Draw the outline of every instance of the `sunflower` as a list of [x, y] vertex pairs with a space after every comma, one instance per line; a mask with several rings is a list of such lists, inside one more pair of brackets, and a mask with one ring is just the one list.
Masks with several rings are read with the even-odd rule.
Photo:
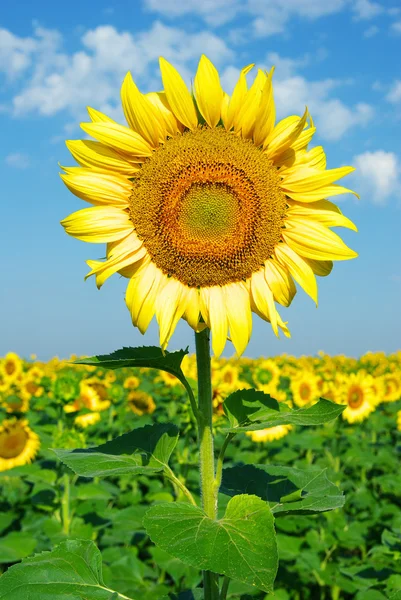
[[252, 441], [257, 442], [263, 442], [267, 441], [269, 442], [281, 439], [289, 433], [293, 429], [293, 425], [280, 425], [260, 430], [246, 432], [247, 435], [251, 437]]
[[301, 374], [291, 380], [290, 386], [293, 396], [293, 401], [298, 407], [302, 407], [315, 401], [316, 401], [319, 395], [318, 388], [318, 379], [312, 372], [304, 371]]
[[277, 387], [279, 383], [280, 373], [280, 369], [276, 363], [276, 362], [270, 359], [268, 359], [263, 361], [259, 364], [259, 368], [255, 370], [254, 374], [254, 378], [258, 387], [262, 388], [266, 393], [276, 391]]
[[101, 417], [99, 412], [91, 412], [86, 414], [78, 415], [74, 420], [74, 424], [80, 426], [78, 427], [86, 428], [89, 426], [93, 425], [100, 421]]
[[152, 397], [148, 394], [142, 391], [138, 390], [134, 390], [129, 393], [127, 399], [128, 408], [136, 414], [140, 416], [144, 414], [150, 414], [154, 412], [156, 408], [156, 405]]
[[317, 304], [316, 276], [326, 276], [332, 271], [333, 260], [346, 260], [357, 256], [329, 227], [339, 226], [357, 229], [328, 198], [351, 191], [333, 182], [355, 170], [348, 166], [326, 170], [326, 158], [322, 146], [307, 150], [316, 128], [306, 108], [304, 116], [290, 116], [276, 123], [272, 81], [273, 69], [268, 73], [260, 70], [248, 90], [246, 76], [253, 64], [242, 70], [231, 97], [223, 91], [217, 70], [207, 57], [202, 54], [195, 78], [192, 95], [176, 69], [163, 58], [159, 61], [164, 91], [142, 94], [128, 72], [121, 88], [122, 104], [128, 126], [120, 125], [99, 111], [89, 108], [90, 122], [81, 124], [82, 130], [95, 140], [71, 140], [66, 143], [79, 167], [63, 167], [62, 178], [69, 190], [94, 206], [75, 212], [61, 222], [67, 233], [82, 241], [107, 244], [106, 261], [89, 260], [89, 276], [94, 275], [99, 289], [108, 277], [117, 272], [129, 279], [126, 301], [134, 325], [144, 334], [155, 314], [159, 327], [161, 348], [165, 349], [180, 319], [184, 318], [195, 331], [210, 327], [214, 354], [219, 357], [224, 348], [228, 333], [238, 355], [243, 353], [251, 337], [252, 311], [270, 323], [276, 336], [280, 329], [289, 337], [289, 331], [276, 309], [275, 302], [288, 307], [296, 293], [295, 280]]
[[392, 402], [400, 399], [401, 395], [401, 379], [399, 371], [394, 373], [386, 373], [382, 378], [384, 385], [384, 391], [383, 402]]
[[80, 392], [78, 397], [71, 403], [64, 406], [64, 411], [67, 413], [77, 412], [82, 408], [86, 408], [92, 411], [103, 411], [110, 407], [110, 400], [106, 399], [100, 395], [100, 391], [104, 393], [104, 386], [96, 380], [88, 379], [80, 382]]
[[4, 471], [14, 467], [26, 464], [31, 462], [35, 456], [40, 446], [39, 436], [30, 429], [26, 420], [19, 420], [11, 419], [3, 421], [0, 427], [0, 471]]
[[23, 367], [22, 361], [18, 355], [13, 352], [9, 352], [4, 358], [2, 364], [0, 365], [0, 369], [5, 380], [11, 381], [15, 381], [22, 373]]
[[135, 389], [140, 386], [140, 381], [138, 377], [134, 376], [128, 376], [124, 381], [123, 388], [131, 390]]
[[220, 387], [224, 389], [228, 392], [234, 391], [238, 387], [239, 383], [239, 371], [237, 366], [228, 363], [223, 366], [220, 365], [216, 368], [212, 369], [212, 386]]
[[375, 398], [372, 386], [372, 377], [363, 371], [360, 371], [356, 373], [352, 373], [345, 378], [343, 385], [343, 390], [342, 403], [347, 405], [346, 409], [342, 412], [343, 419], [350, 423], [360, 422], [367, 418], [371, 412], [375, 411]]

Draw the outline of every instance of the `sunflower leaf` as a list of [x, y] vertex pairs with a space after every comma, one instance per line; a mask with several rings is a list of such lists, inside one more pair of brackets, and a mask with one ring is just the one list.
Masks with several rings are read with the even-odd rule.
[[148, 474], [162, 471], [166, 466], [178, 439], [178, 428], [171, 424], [154, 424], [135, 429], [99, 446], [85, 449], [66, 450], [62, 449], [53, 449], [58, 458], [78, 475], [86, 477], [111, 476], [125, 474]]
[[329, 511], [343, 506], [345, 499], [343, 493], [332, 483], [327, 479], [326, 470], [310, 468], [306, 470], [284, 466], [262, 465], [242, 465], [224, 469], [220, 491], [226, 495], [233, 496], [246, 493], [255, 495], [268, 502], [275, 516], [281, 516], [289, 514], [312, 514]]
[[[262, 403], [255, 393], [252, 397], [249, 393], [256, 390], [241, 390], [239, 395], [226, 406], [228, 400], [237, 393], [233, 394], [227, 398], [224, 404], [225, 409], [230, 421], [231, 427], [224, 430], [226, 432], [230, 432], [235, 433], [249, 431], [255, 431], [281, 425], [297, 425], [306, 426], [319, 425], [330, 421], [338, 417], [346, 407], [322, 398], [315, 404], [306, 408], [291, 409], [284, 403], [278, 403], [268, 395], [263, 395], [267, 397]], [[251, 402], [249, 410], [247, 404]], [[256, 393], [263, 394], [261, 391]], [[273, 403], [276, 402], [276, 407]]]
[[70, 600], [74, 598], [84, 598], [88, 600], [130, 600], [127, 596], [118, 593], [105, 587], [102, 576], [101, 554], [93, 542], [88, 540], [68, 540], [63, 542], [50, 552], [44, 552], [35, 556], [25, 559], [19, 564], [13, 566], [6, 571], [0, 579], [0, 600], [24, 600], [28, 599], [33, 600]]
[[237, 495], [229, 501], [224, 517], [219, 520], [210, 519], [201, 508], [190, 504], [178, 503], [163, 503], [155, 505], [145, 514], [144, 521], [145, 528], [152, 541], [157, 545], [185, 563], [197, 568], [218, 573], [268, 592], [272, 589], [278, 566], [278, 557], [273, 516], [267, 503], [253, 495]]

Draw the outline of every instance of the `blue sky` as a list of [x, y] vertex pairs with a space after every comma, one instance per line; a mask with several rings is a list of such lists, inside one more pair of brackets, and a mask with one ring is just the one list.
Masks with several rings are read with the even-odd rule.
[[[64, 144], [65, 139], [81, 139], [79, 123], [87, 120], [85, 106], [90, 105], [118, 120], [123, 119], [118, 94], [124, 75], [129, 69], [143, 92], [162, 89], [157, 60], [161, 54], [173, 63], [190, 83], [202, 52], [217, 64], [226, 91], [230, 93], [241, 67], [254, 61], [261, 69], [276, 66], [274, 81], [278, 118], [303, 112], [307, 104], [318, 128], [313, 143], [325, 145], [329, 169], [349, 163], [358, 169], [343, 182], [361, 193], [359, 201], [349, 194], [339, 198], [340, 209], [358, 225], [359, 233], [341, 229], [342, 238], [361, 255], [355, 261], [337, 262], [330, 277], [319, 279], [319, 308], [300, 289], [290, 308], [279, 311], [290, 327], [292, 338], [276, 340], [269, 325], [255, 318], [253, 336], [245, 355], [314, 354], [320, 350], [357, 356], [369, 350], [392, 352], [400, 348], [401, 250], [400, 234], [401, 180], [401, 9], [398, 0], [325, 0], [139, 0], [92, 3], [72, 0], [63, 11], [58, 3], [40, 0], [34, 3], [22, 0], [3, 7], [0, 25], [0, 163], [2, 216], [0, 223], [3, 259], [0, 305], [0, 356], [12, 350], [24, 356], [35, 353], [41, 358], [107, 352], [125, 345], [158, 344], [157, 326], [153, 323], [145, 337], [132, 327], [124, 301], [126, 281], [114, 275], [98, 292], [93, 279], [83, 282], [88, 269], [85, 260], [104, 256], [104, 249], [66, 236], [58, 221], [86, 205], [67, 190], [59, 178], [59, 164], [74, 165]], [[185, 323], [180, 323], [169, 349], [192, 345], [193, 333]], [[234, 353], [229, 344], [225, 356]]]

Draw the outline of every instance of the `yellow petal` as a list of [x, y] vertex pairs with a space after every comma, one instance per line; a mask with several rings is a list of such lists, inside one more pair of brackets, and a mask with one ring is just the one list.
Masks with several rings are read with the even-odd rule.
[[273, 293], [274, 299], [282, 305], [287, 307], [291, 304], [292, 300], [296, 293], [296, 288], [292, 278], [286, 269], [280, 265], [275, 259], [268, 259], [265, 264], [265, 269], [264, 276], [269, 286]]
[[223, 92], [223, 96], [221, 104], [221, 119], [224, 125], [227, 122], [228, 110], [229, 105], [230, 101], [230, 97], [227, 93]]
[[194, 88], [195, 96], [198, 108], [202, 116], [210, 127], [214, 127], [219, 123], [221, 115], [221, 106], [223, 98], [223, 91], [221, 85], [218, 71], [209, 59], [203, 54], [200, 59], [194, 82]]
[[[296, 150], [291, 146], [282, 154], [281, 154], [275, 159], [274, 164], [281, 167], [280, 175], [286, 169], [301, 165], [322, 170], [326, 170], [326, 156], [322, 147], [318, 146], [307, 152], [304, 148]], [[301, 136], [306, 132], [311, 131], [308, 129], [302, 133]]]
[[317, 306], [318, 293], [316, 279], [311, 267], [293, 250], [286, 244], [283, 243], [276, 246], [275, 253], [277, 259], [283, 266], [287, 268], [293, 278], [315, 302]]
[[233, 127], [237, 131], [239, 127], [238, 117], [242, 108], [245, 97], [247, 93], [247, 87], [246, 76], [249, 71], [253, 68], [254, 64], [250, 64], [242, 69], [238, 80], [235, 86], [230, 100], [229, 101], [225, 118], [223, 118], [223, 122], [226, 129], [228, 131]]
[[239, 357], [242, 355], [248, 345], [252, 331], [252, 318], [250, 302], [250, 294], [245, 284], [239, 283], [235, 283], [224, 286], [225, 305], [231, 340]]
[[160, 112], [160, 116], [163, 120], [165, 125], [167, 135], [171, 137], [176, 135], [177, 132], [181, 132], [184, 130], [184, 126], [178, 121], [169, 106], [165, 92], [149, 92], [146, 96], [149, 100]]
[[170, 276], [159, 289], [156, 301], [156, 317], [159, 325], [160, 337], [160, 345], [163, 351], [166, 348], [171, 337], [179, 320], [183, 315], [187, 306], [187, 288], [181, 282]]
[[128, 153], [132, 156], [139, 157], [150, 157], [152, 154], [151, 146], [136, 132], [127, 127], [114, 123], [100, 123], [82, 123], [81, 128], [87, 133], [105, 144]]
[[205, 327], [205, 324], [200, 324], [200, 296], [198, 288], [188, 288], [187, 297], [187, 307], [185, 312], [183, 316], [187, 321], [194, 331], [199, 331]]
[[115, 121], [103, 113], [97, 110], [90, 107], [87, 107], [87, 108], [91, 121], [95, 123], [101, 122], [112, 123], [116, 123]]
[[265, 151], [268, 157], [273, 160], [282, 153], [294, 143], [302, 132], [306, 124], [308, 115], [308, 111], [306, 107], [303, 117], [294, 116], [290, 116], [284, 119], [277, 124], [270, 135], [266, 139], [264, 143]]
[[139, 239], [135, 231], [134, 231], [125, 237], [119, 240], [107, 243], [107, 258], [130, 253], [135, 252], [143, 245], [143, 241]]
[[144, 247], [140, 247], [137, 251], [121, 255], [116, 255], [105, 261], [98, 261], [90, 260], [86, 261], [91, 270], [85, 277], [85, 281], [90, 276], [95, 275], [97, 288], [99, 289], [110, 276], [124, 268], [140, 260], [148, 253]]
[[[227, 338], [227, 327], [228, 329], [227, 318], [225, 308], [223, 288], [216, 286], [206, 288], [201, 288], [200, 292], [201, 296], [201, 303], [202, 315], [211, 330], [212, 334], [212, 346], [214, 354], [218, 358], [224, 349]], [[207, 308], [207, 313], [208, 319], [206, 321], [204, 311], [205, 305]]]
[[142, 334], [144, 334], [154, 315], [157, 295], [160, 283], [163, 278], [161, 273], [153, 263], [145, 261], [140, 267], [130, 281], [127, 288], [126, 295], [126, 302], [127, 306], [130, 311], [133, 324], [139, 329]]
[[333, 266], [333, 262], [325, 260], [320, 261], [306, 258], [304, 257], [303, 259], [312, 269], [315, 274], [321, 277], [327, 276], [331, 273]]
[[163, 84], [169, 105], [171, 109], [179, 121], [185, 125], [188, 129], [197, 129], [198, 121], [194, 104], [192, 97], [183, 79], [172, 65], [162, 57], [160, 57], [160, 67]]
[[306, 165], [301, 167], [295, 167], [292, 169], [288, 169], [284, 172], [281, 184], [282, 189], [294, 192], [306, 192], [313, 191], [328, 185], [354, 171], [355, 167], [342, 167], [323, 171], [318, 169], [308, 168]]
[[89, 168], [93, 168], [107, 172], [111, 171], [123, 174], [130, 177], [141, 168], [139, 163], [135, 164], [124, 159], [124, 155], [120, 154], [108, 146], [99, 142], [88, 140], [67, 140], [66, 144], [72, 155], [77, 162], [83, 166]]
[[357, 253], [347, 247], [340, 237], [323, 225], [317, 222], [298, 217], [286, 222], [286, 226], [282, 233], [284, 239], [293, 250], [302, 256], [313, 259], [320, 260], [348, 260], [356, 257]]
[[293, 192], [285, 189], [285, 194], [290, 198], [298, 202], [304, 202], [306, 203], [315, 202], [327, 197], [330, 197], [347, 193], [350, 193], [354, 195], [359, 198], [358, 194], [352, 190], [335, 184], [331, 184], [314, 190], [301, 192]]
[[344, 216], [338, 206], [327, 200], [322, 200], [312, 203], [310, 203], [306, 206], [288, 199], [289, 208], [287, 211], [288, 220], [291, 221], [292, 217], [304, 217], [319, 222], [328, 227], [336, 226], [349, 228], [355, 231], [358, 231], [354, 223], [349, 219]]
[[80, 240], [93, 243], [103, 243], [113, 241], [124, 237], [134, 230], [128, 214], [120, 209], [112, 207], [97, 206], [80, 210], [72, 214], [61, 222], [62, 225], [68, 234]]
[[247, 92], [243, 101], [243, 104], [239, 111], [237, 128], [241, 130], [241, 136], [244, 138], [252, 138], [257, 116], [261, 102], [262, 94], [267, 78], [265, 74], [262, 70], [259, 70], [251, 87]]
[[276, 115], [273, 91], [272, 79], [274, 71], [274, 66], [268, 76], [262, 92], [260, 105], [256, 117], [256, 121], [253, 134], [254, 142], [256, 146], [262, 145], [270, 134], [273, 132]]
[[128, 72], [122, 85], [121, 92], [122, 105], [127, 121], [134, 131], [135, 131], [154, 148], [158, 148], [160, 142], [164, 141], [166, 137], [166, 130], [164, 121], [150, 100], [140, 92], [133, 80], [130, 72]]
[[258, 310], [266, 320], [270, 321], [275, 335], [278, 336], [277, 313], [274, 302], [273, 294], [265, 279], [264, 273], [264, 269], [253, 273], [251, 279], [251, 290], [253, 302]]
[[61, 172], [60, 176], [70, 191], [81, 199], [96, 205], [110, 205], [123, 208], [127, 207], [129, 198], [132, 192], [130, 181], [126, 178], [115, 175], [104, 173], [99, 173], [90, 169], [81, 168], [78, 172], [62, 174]]

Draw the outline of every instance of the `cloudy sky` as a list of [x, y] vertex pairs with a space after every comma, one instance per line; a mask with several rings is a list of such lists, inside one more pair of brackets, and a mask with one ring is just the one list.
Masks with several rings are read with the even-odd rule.
[[[189, 84], [203, 52], [219, 67], [224, 88], [230, 93], [241, 67], [253, 62], [265, 70], [275, 65], [275, 95], [278, 117], [303, 113], [307, 104], [318, 129], [313, 143], [325, 145], [329, 168], [350, 164], [358, 169], [343, 182], [360, 193], [360, 201], [350, 195], [340, 196], [341, 210], [357, 224], [359, 233], [341, 229], [342, 238], [361, 255], [355, 261], [337, 262], [330, 277], [319, 280], [319, 308], [300, 290], [291, 307], [280, 312], [289, 325], [293, 338], [276, 340], [269, 326], [255, 317], [253, 337], [246, 354], [250, 356], [281, 354], [314, 354], [320, 350], [357, 356], [369, 350], [396, 351], [401, 345], [401, 244], [400, 240], [401, 210], [401, 8], [398, 0], [184, 0], [114, 0], [99, 0], [95, 3], [71, 0], [65, 8], [50, 0], [8, 2], [0, 18], [0, 149], [2, 262], [0, 304], [0, 356], [11, 350], [26, 356], [34, 352], [41, 358], [111, 351], [123, 345], [157, 344], [157, 330], [154, 323], [144, 338], [133, 328], [123, 300], [126, 281], [114, 275], [99, 292], [92, 278], [85, 283], [86, 259], [102, 257], [100, 248], [66, 236], [58, 221], [85, 205], [61, 184], [58, 165], [74, 165], [63, 141], [82, 137], [78, 123], [87, 120], [87, 104], [124, 123], [118, 95], [124, 74], [130, 70], [142, 91], [161, 90], [158, 62], [160, 54], [175, 64]], [[170, 345], [171, 350], [192, 343], [192, 331], [182, 322]]]

